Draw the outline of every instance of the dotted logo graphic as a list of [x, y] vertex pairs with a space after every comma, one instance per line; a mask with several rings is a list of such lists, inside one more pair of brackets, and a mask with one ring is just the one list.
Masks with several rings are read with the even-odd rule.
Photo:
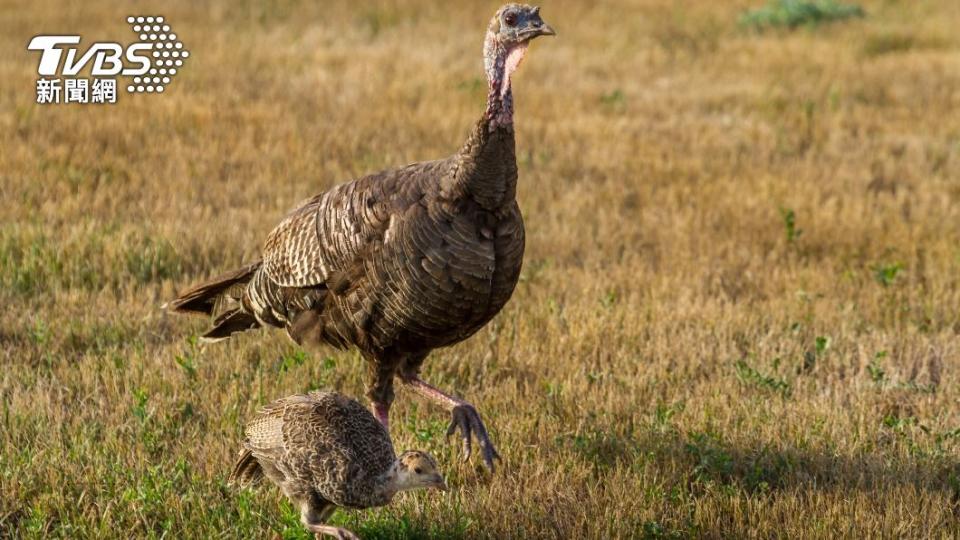
[[162, 16], [130, 16], [125, 19], [140, 40], [126, 45], [110, 41], [84, 41], [79, 34], [42, 34], [34, 36], [27, 45], [27, 50], [41, 53], [37, 69], [39, 77], [36, 82], [36, 103], [41, 104], [115, 104], [124, 85], [130, 94], [147, 93], [163, 93], [191, 55]]
[[172, 32], [170, 25], [165, 23], [164, 16], [130, 16], [125, 20], [132, 26], [132, 30], [137, 34], [141, 43], [147, 43], [152, 45], [151, 59], [148, 71], [142, 75], [133, 77], [132, 83], [127, 86], [127, 91], [133, 93], [162, 93], [190, 55], [176, 34]]

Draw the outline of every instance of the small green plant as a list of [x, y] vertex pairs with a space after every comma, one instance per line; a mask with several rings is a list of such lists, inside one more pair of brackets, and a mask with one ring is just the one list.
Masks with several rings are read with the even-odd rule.
[[31, 510], [23, 525], [25, 530], [32, 533], [41, 533], [48, 527], [48, 517], [42, 507], [38, 506], [34, 506]]
[[49, 327], [44, 320], [37, 318], [29, 332], [29, 335], [34, 344], [41, 346], [46, 345], [50, 340], [52, 333]]
[[835, 0], [770, 0], [766, 6], [745, 12], [740, 19], [741, 26], [762, 30], [769, 28], [782, 27], [792, 29], [802, 26], [816, 26], [822, 23], [831, 22], [857, 17], [862, 17], [866, 14], [860, 5], [842, 3]]
[[413, 414], [408, 417], [406, 422], [408, 433], [413, 433], [417, 440], [424, 443], [435, 440], [440, 440], [445, 433], [447, 428], [445, 421], [437, 418], [423, 419], [418, 417], [418, 415]]
[[[309, 392], [320, 389], [323, 389], [327, 386], [329, 378], [333, 370], [336, 366], [336, 360], [330, 356], [326, 356], [320, 363], [320, 370], [318, 374], [312, 376], [305, 388], [305, 392]], [[303, 363], [304, 359], [298, 359], [299, 363]]]
[[818, 357], [822, 357], [829, 349], [831, 345], [832, 339], [828, 336], [817, 336], [815, 340], [815, 347], [816, 353]]
[[562, 394], [564, 389], [561, 383], [547, 381], [544, 385], [545, 391], [547, 397], [553, 399], [559, 398]]
[[658, 403], [653, 415], [653, 426], [660, 431], [665, 431], [670, 427], [673, 417], [684, 410], [684, 404], [683, 401], [671, 404], [667, 404], [662, 402]]
[[616, 89], [611, 92], [603, 94], [600, 99], [601, 103], [607, 106], [618, 106], [624, 104], [625, 100], [625, 95], [620, 89]]
[[603, 307], [609, 309], [616, 305], [618, 301], [619, 297], [617, 291], [613, 290], [609, 290], [601, 297], [600, 302]]
[[881, 264], [875, 265], [872, 269], [874, 273], [874, 277], [876, 281], [885, 287], [893, 285], [896, 281], [898, 277], [905, 268], [903, 264], [898, 262], [892, 262], [894, 263]]
[[832, 341], [830, 336], [816, 336], [813, 349], [808, 349], [804, 352], [802, 361], [800, 365], [796, 370], [797, 374], [811, 373], [816, 366], [817, 360], [825, 356], [831, 346]]
[[788, 244], [793, 244], [801, 235], [803, 231], [796, 226], [796, 215], [793, 209], [781, 208], [780, 212], [784, 227], [786, 240]]
[[135, 417], [142, 422], [146, 421], [149, 415], [147, 408], [147, 404], [149, 397], [145, 390], [141, 388], [133, 389], [134, 405], [132, 409], [132, 412]]
[[302, 350], [296, 350], [291, 353], [284, 355], [280, 360], [278, 364], [278, 368], [279, 373], [286, 373], [286, 372], [301, 366], [304, 364], [308, 357], [307, 353]]
[[880, 366], [880, 361], [888, 355], [887, 351], [881, 351], [876, 353], [874, 357], [867, 366], [867, 371], [872, 381], [877, 384], [883, 384], [886, 380], [886, 375], [885, 370]]
[[189, 379], [192, 380], [196, 379], [197, 370], [195, 363], [198, 341], [197, 337], [193, 334], [188, 340], [189, 347], [187, 352], [181, 355], [175, 355], [174, 360], [184, 371]]
[[175, 361], [184, 371], [189, 379], [195, 379], [197, 370], [194, 364], [192, 355], [175, 355]]
[[895, 432], [902, 433], [907, 428], [917, 424], [917, 419], [912, 416], [903, 417], [893, 414], [885, 415], [882, 421], [883, 426], [890, 429]]
[[790, 394], [791, 388], [789, 383], [783, 379], [764, 374], [752, 367], [743, 359], [736, 361], [735, 367], [737, 377], [741, 383], [747, 386], [754, 386], [767, 389], [780, 394], [785, 398]]

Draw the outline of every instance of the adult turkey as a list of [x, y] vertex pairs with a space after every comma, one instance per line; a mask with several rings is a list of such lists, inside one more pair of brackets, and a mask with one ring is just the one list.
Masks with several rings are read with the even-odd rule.
[[340, 185], [313, 198], [288, 215], [266, 238], [261, 260], [190, 289], [169, 305], [177, 311], [213, 315], [214, 327], [203, 336], [209, 340], [224, 339], [237, 332], [264, 326], [284, 327], [295, 342], [317, 341], [341, 348], [357, 347], [371, 367], [366, 391], [376, 417], [387, 427], [395, 376], [414, 391], [444, 406], [453, 413], [448, 435], [460, 429], [466, 460], [471, 455], [471, 434], [478, 440], [485, 464], [491, 469], [498, 455], [474, 406], [423, 381], [419, 375], [421, 364], [432, 349], [458, 343], [475, 333], [498, 313], [511, 296], [520, 274], [524, 245], [523, 221], [515, 197], [517, 178], [511, 76], [523, 58], [531, 39], [556, 33], [540, 18], [538, 6], [508, 4], [499, 9], [488, 26], [483, 52], [489, 90], [485, 112], [459, 152], [445, 159], [414, 164], [366, 176]]

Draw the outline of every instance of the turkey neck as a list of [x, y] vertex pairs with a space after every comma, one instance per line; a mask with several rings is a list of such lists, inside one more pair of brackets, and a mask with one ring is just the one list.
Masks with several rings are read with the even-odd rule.
[[444, 188], [445, 195], [454, 198], [468, 197], [487, 210], [495, 211], [515, 201], [517, 174], [513, 120], [513, 99], [511, 85], [511, 75], [522, 59], [527, 47], [526, 43], [503, 45], [491, 30], [487, 35], [484, 46], [484, 56], [488, 85], [488, 94], [485, 112], [455, 159], [454, 169], [449, 182]]
[[372, 501], [374, 506], [389, 504], [399, 490], [397, 484], [398, 474], [397, 469], [399, 464], [395, 461], [387, 471], [375, 477], [370, 478], [373, 485], [369, 487], [372, 494]]

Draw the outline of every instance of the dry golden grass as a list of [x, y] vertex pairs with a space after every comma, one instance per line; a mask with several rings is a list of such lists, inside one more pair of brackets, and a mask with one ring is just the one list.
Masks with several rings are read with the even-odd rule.
[[[758, 35], [736, 25], [741, 12], [763, 2], [625, 0], [596, 6], [560, 1], [542, 7], [560, 37], [535, 43], [516, 80], [520, 199], [527, 224], [528, 244], [522, 281], [504, 312], [473, 339], [428, 358], [425, 376], [477, 403], [505, 459], [493, 478], [442, 439], [447, 415], [402, 392], [393, 413], [397, 446], [435, 452], [455, 489], [448, 495], [405, 494], [386, 510], [337, 514], [337, 522], [376, 538], [462, 537], [950, 537], [959, 534], [960, 354], [960, 4], [953, 0], [867, 1], [865, 19]], [[359, 174], [454, 152], [482, 110], [481, 31], [497, 4], [309, 2], [175, 2], [159, 7], [194, 54], [164, 96], [122, 96], [115, 107], [34, 105], [37, 55], [24, 49], [33, 34], [77, 31], [86, 40], [127, 40], [126, 8], [103, 2], [6, 1], [0, 4], [0, 441], [0, 537], [304, 538], [295, 513], [273, 489], [240, 493], [224, 485], [244, 420], [264, 401], [319, 385], [361, 395], [363, 367], [354, 352], [300, 351], [280, 332], [255, 332], [206, 349], [192, 345], [205, 321], [166, 315], [158, 306], [188, 284], [255, 258], [264, 236], [295, 202]]]

